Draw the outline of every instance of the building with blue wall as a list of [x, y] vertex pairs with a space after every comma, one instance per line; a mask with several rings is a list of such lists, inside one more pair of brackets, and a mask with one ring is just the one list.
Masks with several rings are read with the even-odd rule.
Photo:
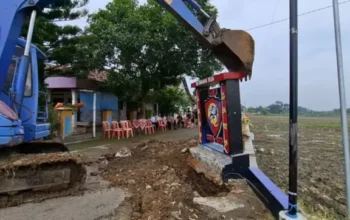
[[[118, 103], [118, 99], [115, 95], [108, 93], [100, 92], [96, 92], [96, 124], [100, 125], [102, 121], [102, 112], [105, 111], [112, 111], [112, 116], [111, 120], [118, 120], [118, 109], [119, 111]], [[79, 111], [80, 115], [78, 121], [85, 122], [92, 122], [93, 120], [93, 103], [94, 93], [85, 91], [79, 91], [80, 102], [84, 102], [86, 105], [82, 108]]]
[[120, 115], [122, 114], [123, 104], [119, 104], [118, 98], [114, 94], [98, 91], [98, 82], [90, 79], [77, 79], [74, 77], [64, 77], [58, 76], [56, 77], [49, 77], [45, 79], [46, 86], [49, 92], [49, 101], [53, 106], [59, 102], [67, 104], [85, 103], [85, 106], [81, 108], [72, 116], [71, 125], [72, 135], [76, 134], [86, 134], [90, 133], [94, 138], [97, 132], [101, 131], [102, 117], [104, 111], [111, 111], [112, 113], [108, 120], [119, 120], [121, 119]]

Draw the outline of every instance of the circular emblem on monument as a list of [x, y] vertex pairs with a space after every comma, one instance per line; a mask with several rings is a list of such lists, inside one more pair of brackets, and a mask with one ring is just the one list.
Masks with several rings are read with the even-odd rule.
[[214, 103], [210, 103], [208, 107], [208, 117], [210, 121], [211, 124], [216, 127], [219, 125], [218, 120], [218, 109], [216, 104]]

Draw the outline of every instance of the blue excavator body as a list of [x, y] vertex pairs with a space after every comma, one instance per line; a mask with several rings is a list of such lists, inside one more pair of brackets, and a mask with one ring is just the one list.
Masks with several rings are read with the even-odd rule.
[[47, 111], [40, 119], [38, 109], [39, 88], [38, 69], [38, 59], [45, 60], [46, 58], [45, 54], [32, 44], [19, 37], [25, 19], [31, 14], [33, 10], [40, 11], [48, 5], [59, 2], [52, 0], [13, 0], [9, 1], [2, 1], [0, 4], [0, 84], [1, 91], [0, 96], [0, 147], [14, 146], [21, 143], [39, 140], [50, 135], [50, 125], [44, 121], [47, 116]]

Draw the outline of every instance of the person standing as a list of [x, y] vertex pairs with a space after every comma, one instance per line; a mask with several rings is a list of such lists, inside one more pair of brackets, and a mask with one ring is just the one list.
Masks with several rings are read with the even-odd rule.
[[194, 123], [197, 127], [198, 124], [198, 114], [197, 109], [194, 109], [193, 111]]
[[183, 118], [181, 112], [180, 112], [177, 117], [177, 127], [180, 127], [182, 125], [184, 128], [184, 123]]
[[186, 123], [186, 128], [191, 128], [192, 126], [192, 115], [190, 109], [188, 109], [186, 116], [186, 120], [185, 125]]
[[154, 125], [157, 130], [158, 128], [158, 120], [157, 122], [158, 117], [158, 115], [157, 117], [154, 113], [153, 115], [150, 120], [151, 120], [152, 124]]

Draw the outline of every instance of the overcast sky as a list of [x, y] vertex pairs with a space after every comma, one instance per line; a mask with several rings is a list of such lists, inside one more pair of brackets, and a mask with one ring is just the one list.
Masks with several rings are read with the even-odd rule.
[[[316, 110], [330, 110], [339, 106], [337, 75], [332, 8], [299, 17], [299, 105]], [[288, 103], [289, 97], [289, 22], [285, 21], [277, 24], [249, 31], [255, 40], [255, 61], [253, 69], [253, 76], [251, 81], [243, 82], [241, 87], [242, 103], [247, 106], [269, 105], [277, 100]], [[248, 30], [247, 29], [289, 17], [289, 0], [247, 0], [243, 1], [233, 0], [213, 0], [211, 1], [218, 9], [219, 14], [218, 21], [223, 28]], [[350, 13], [350, 3], [340, 4], [343, 52], [346, 86], [349, 86], [350, 60]], [[309, 0], [307, 1], [299, 1], [299, 14], [331, 5], [332, 0]], [[103, 9], [110, 0], [90, 0], [88, 7], [89, 12], [95, 12], [99, 9]], [[86, 19], [81, 19], [74, 22], [80, 26], [86, 26]], [[347, 106], [350, 107], [350, 89], [347, 87]], [[341, 2], [346, 0], [338, 0]]]

